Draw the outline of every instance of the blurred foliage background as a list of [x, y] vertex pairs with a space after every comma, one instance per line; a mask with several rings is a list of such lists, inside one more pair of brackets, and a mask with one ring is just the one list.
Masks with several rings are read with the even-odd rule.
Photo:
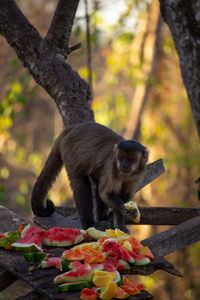
[[[128, 138], [137, 138], [150, 149], [150, 162], [163, 157], [166, 170], [165, 174], [156, 180], [137, 194], [138, 204], [142, 206], [170, 206], [199, 207], [195, 182], [200, 174], [200, 146], [190, 106], [182, 80], [179, 67], [179, 62], [172, 38], [168, 28], [163, 22], [160, 17], [158, 0], [141, 0], [88, 0], [88, 9], [90, 20], [90, 39], [92, 55], [92, 74], [93, 98], [92, 107], [95, 113], [96, 121], [109, 127]], [[3, 38], [0, 38], [0, 177], [0, 204], [5, 206], [26, 217], [31, 217], [30, 202], [31, 189], [47, 157], [54, 139], [61, 132], [63, 125], [56, 106], [44, 90], [36, 84], [20, 63], [13, 51]], [[158, 272], [151, 276], [141, 278], [156, 300], [195, 300], [200, 299], [200, 242], [168, 257], [184, 274], [183, 279], [173, 277], [162, 272]], [[71, 53], [68, 62], [86, 81], [88, 77], [87, 58], [85, 5], [83, 0], [81, 0], [75, 21], [71, 38], [71, 45], [79, 42], [83, 43], [81, 49]], [[55, 9], [56, 1], [52, 0], [46, 1], [18, 0], [17, 3], [34, 26], [38, 29], [42, 36], [46, 34]], [[65, 171], [63, 169], [49, 195], [56, 205], [73, 205], [72, 195]], [[140, 240], [168, 228], [155, 226], [135, 226], [130, 229]], [[0, 299], [12, 299], [10, 290], [0, 295]]]

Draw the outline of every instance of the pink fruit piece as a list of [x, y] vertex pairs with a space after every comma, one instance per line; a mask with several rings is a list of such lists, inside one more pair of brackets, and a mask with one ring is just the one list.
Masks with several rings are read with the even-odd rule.
[[60, 257], [54, 257], [50, 258], [41, 262], [41, 266], [44, 270], [44, 268], [54, 267], [61, 271], [64, 271], [69, 270], [69, 262], [67, 260], [63, 259]]
[[82, 241], [86, 238], [85, 232], [84, 230], [69, 228], [64, 228], [54, 227], [44, 232], [43, 237], [43, 241], [46, 245], [53, 246], [60, 246], [58, 247], [66, 246], [70, 246], [78, 243]]
[[127, 250], [121, 246], [118, 242], [111, 240], [105, 240], [105, 242], [103, 244], [103, 252], [109, 253], [110, 256], [114, 256], [119, 258], [117, 259], [122, 259], [130, 263], [133, 263], [134, 261], [134, 260]]

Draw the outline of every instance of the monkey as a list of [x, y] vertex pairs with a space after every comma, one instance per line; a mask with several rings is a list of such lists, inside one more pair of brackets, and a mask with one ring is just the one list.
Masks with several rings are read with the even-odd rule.
[[[109, 209], [113, 214], [113, 227], [118, 228], [126, 232], [125, 221], [126, 215], [130, 213], [124, 208], [124, 203], [129, 201], [134, 195], [136, 189], [143, 177], [148, 159], [148, 149], [139, 143], [133, 140], [126, 140], [121, 136], [107, 127], [97, 123], [88, 121], [87, 122], [71, 125], [61, 133], [55, 142], [47, 160], [33, 188], [31, 202], [33, 213], [37, 216], [50, 216], [55, 210], [53, 202], [47, 198], [46, 207], [44, 207], [44, 200], [49, 189], [56, 178], [63, 165], [65, 166], [72, 190], [77, 209], [83, 228], [95, 226], [100, 220], [104, 220], [108, 214]], [[95, 196], [92, 192], [92, 184], [96, 187]], [[96, 221], [94, 216], [96, 213]]]

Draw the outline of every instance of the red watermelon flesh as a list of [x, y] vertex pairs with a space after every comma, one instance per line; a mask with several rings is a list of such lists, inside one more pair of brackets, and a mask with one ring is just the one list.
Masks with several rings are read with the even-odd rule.
[[63, 283], [66, 282], [75, 282], [90, 281], [92, 278], [93, 272], [89, 264], [83, 264], [82, 266], [78, 267], [78, 268], [64, 273], [55, 277], [54, 279], [54, 283], [57, 284]]
[[69, 269], [76, 269], [81, 266], [84, 265], [79, 261], [71, 261], [69, 264]]
[[21, 233], [21, 238], [23, 238], [24, 236], [28, 237], [26, 236], [31, 235], [33, 236], [34, 234], [38, 234], [43, 235], [41, 234], [45, 231], [44, 230], [35, 226], [29, 224], [27, 225], [23, 228], [23, 229]]
[[109, 253], [110, 256], [114, 256], [129, 262], [129, 263], [133, 263], [134, 261], [134, 260], [127, 250], [124, 248], [117, 242], [110, 239], [111, 240], [105, 240], [105, 242], [103, 244], [103, 252]]
[[82, 241], [86, 238], [85, 232], [84, 230], [69, 228], [64, 228], [54, 227], [44, 232], [43, 237], [43, 241], [46, 245], [53, 246], [70, 246], [78, 243]]
[[113, 272], [117, 270], [117, 267], [119, 259], [116, 257], [107, 256], [104, 262], [103, 261], [104, 269], [104, 270], [109, 272]]
[[54, 267], [61, 271], [65, 271], [69, 269], [69, 263], [68, 261], [63, 259], [60, 257], [54, 257], [50, 258], [41, 262], [41, 265], [43, 269], [45, 268]]
[[42, 233], [45, 231], [35, 226], [31, 226], [29, 223], [23, 230], [21, 234], [22, 238], [17, 241], [16, 242], [11, 244], [11, 245], [15, 250], [25, 252], [43, 252], [42, 245]]

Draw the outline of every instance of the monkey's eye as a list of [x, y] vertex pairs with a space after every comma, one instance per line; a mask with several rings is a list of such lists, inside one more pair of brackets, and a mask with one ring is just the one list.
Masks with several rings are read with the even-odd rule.
[[124, 157], [121, 155], [119, 155], [118, 158], [119, 161], [123, 161]]

